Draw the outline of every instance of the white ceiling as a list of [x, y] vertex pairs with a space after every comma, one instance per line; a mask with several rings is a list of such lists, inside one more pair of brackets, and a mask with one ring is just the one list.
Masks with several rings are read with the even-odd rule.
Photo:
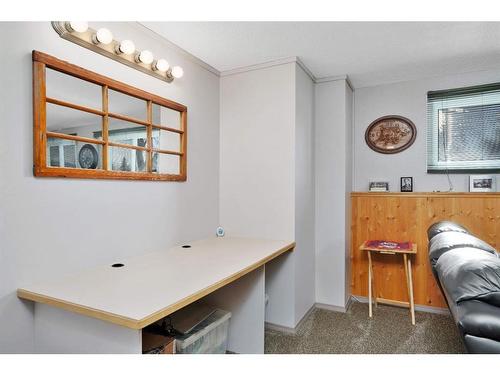
[[500, 67], [500, 22], [292, 22], [142, 22], [145, 26], [222, 72], [242, 67], [297, 55], [317, 78], [321, 78], [348, 74], [354, 87], [359, 87], [443, 75], [490, 69]]

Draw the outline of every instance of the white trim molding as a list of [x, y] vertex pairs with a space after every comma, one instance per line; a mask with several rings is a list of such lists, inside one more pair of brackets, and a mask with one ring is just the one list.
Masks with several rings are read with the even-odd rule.
[[311, 79], [315, 84], [316, 82], [317, 79], [311, 71], [299, 57], [296, 57], [296, 62]]
[[313, 82], [316, 82], [316, 78], [310, 70], [299, 57], [295, 56], [284, 58], [269, 61], [262, 63], [246, 66], [241, 67], [224, 71], [223, 70], [220, 74], [222, 77], [251, 71], [263, 69], [275, 66], [287, 64], [291, 63], [295, 63], [301, 67], [306, 74], [310, 77]]
[[251, 71], [263, 69], [275, 66], [293, 63], [297, 63], [297, 57], [293, 56], [294, 57], [290, 57], [279, 59], [273, 60], [262, 63], [246, 66], [241, 67], [220, 72], [221, 77], [248, 72]]
[[276, 331], [285, 333], [290, 334], [296, 334], [298, 329], [296, 328], [289, 327], [267, 322], [265, 322], [265, 329], [268, 330]]
[[315, 306], [316, 308], [326, 310], [337, 312], [346, 313], [348, 310], [350, 306], [352, 301], [350, 297], [349, 299], [346, 306], [340, 306], [327, 304], [321, 303], [316, 303]]
[[[267, 329], [285, 333], [290, 334], [296, 334], [315, 309], [321, 309], [336, 312], [342, 313], [346, 313], [349, 309], [353, 301], [368, 304], [368, 298], [361, 296], [356, 296], [352, 295], [348, 300], [346, 306], [340, 306], [321, 303], [315, 303], [304, 315], [295, 327], [291, 327], [279, 325], [273, 323], [265, 322], [265, 328]], [[445, 308], [432, 307], [421, 305], [415, 305], [415, 310], [418, 311], [437, 314], [446, 315], [450, 315], [449, 309]]]
[[315, 79], [315, 83], [323, 83], [341, 80], [345, 80], [353, 92], [355, 90], [352, 84], [348, 75], [336, 75], [338, 76], [333, 76], [318, 78]]
[[267, 62], [241, 67], [220, 72], [221, 77], [248, 72], [251, 71], [263, 69], [275, 66], [287, 64], [291, 63], [295, 63], [300, 66], [303, 70], [311, 79], [315, 84], [320, 83], [331, 82], [329, 81], [345, 80], [353, 92], [354, 88], [348, 76], [349, 75], [342, 75], [327, 77], [320, 78], [316, 78], [312, 72], [302, 60], [297, 56], [290, 57], [267, 61]]
[[267, 322], [265, 322], [265, 329], [269, 329], [272, 330], [286, 333], [291, 334], [296, 334], [302, 326], [304, 323], [309, 317], [316, 307], [316, 304], [313, 304], [296, 325], [295, 327], [290, 327], [276, 324]]
[[349, 298], [347, 302], [346, 306], [337, 306], [328, 304], [318, 303], [314, 303], [310, 308], [304, 315], [300, 320], [295, 327], [289, 327], [267, 322], [265, 322], [265, 328], [276, 331], [283, 332], [289, 334], [296, 334], [300, 329], [304, 323], [309, 317], [313, 312], [314, 310], [319, 309], [327, 310], [336, 312], [345, 313], [347, 312], [352, 302], [352, 298]]

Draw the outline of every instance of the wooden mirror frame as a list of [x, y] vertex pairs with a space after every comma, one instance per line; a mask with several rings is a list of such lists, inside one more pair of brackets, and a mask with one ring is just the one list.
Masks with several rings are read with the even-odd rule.
[[[186, 181], [187, 177], [187, 107], [183, 105], [90, 71], [38, 51], [32, 51], [33, 67], [33, 115], [34, 137], [34, 175], [38, 177], [61, 177], [99, 179], [151, 180], [168, 181]], [[102, 110], [97, 110], [46, 96], [46, 67], [62, 73], [93, 83], [102, 87]], [[102, 169], [90, 169], [47, 166], [47, 157], [46, 150], [48, 137], [52, 137], [102, 146]], [[102, 117], [102, 139], [91, 139], [78, 136], [47, 131], [47, 122], [46, 106], [48, 102], [53, 104], [97, 115]], [[108, 121], [110, 117], [138, 124], [146, 127], [147, 133], [147, 142], [146, 147], [118, 144], [108, 140]], [[108, 146], [128, 148], [146, 152], [146, 164], [147, 172], [133, 172], [108, 170]], [[109, 112], [108, 107], [108, 88], [130, 96], [146, 101], [147, 105], [147, 121]], [[159, 153], [179, 156], [179, 174], [164, 174], [152, 172], [152, 153]], [[179, 134], [180, 138], [180, 151], [173, 151], [152, 148], [152, 134], [153, 128]], [[152, 112], [153, 103], [180, 113], [180, 129], [168, 127], [153, 123]]]

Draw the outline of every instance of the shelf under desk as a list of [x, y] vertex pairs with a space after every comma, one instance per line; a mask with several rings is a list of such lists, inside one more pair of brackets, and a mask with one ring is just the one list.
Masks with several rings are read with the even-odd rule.
[[[244, 285], [246, 279], [250, 280], [240, 293], [258, 293], [255, 297], [260, 309], [264, 307], [264, 277], [263, 266], [269, 261], [294, 248], [295, 242], [223, 237], [189, 242], [190, 248], [178, 246], [166, 250], [147, 254], [122, 260], [124, 267], [116, 268], [107, 265], [88, 270], [75, 275], [18, 289], [18, 297], [35, 302], [35, 323], [44, 314], [43, 322], [47, 322], [48, 315], [66, 316], [58, 310], [71, 311], [69, 316], [82, 315], [88, 320], [83, 326], [90, 324], [87, 317], [98, 319], [119, 327], [137, 331], [195, 301], [205, 297], [231, 283]], [[257, 278], [249, 275], [253, 270], [260, 274]], [[218, 298], [230, 304], [230, 297]], [[258, 292], [252, 291], [258, 283]], [[76, 331], [82, 329], [75, 326]], [[238, 321], [237, 313], [234, 320]]]

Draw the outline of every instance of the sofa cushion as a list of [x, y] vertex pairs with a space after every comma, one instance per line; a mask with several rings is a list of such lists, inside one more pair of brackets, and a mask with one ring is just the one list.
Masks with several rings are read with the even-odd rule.
[[429, 259], [433, 267], [441, 255], [450, 250], [461, 247], [467, 247], [479, 249], [489, 252], [495, 255], [497, 254], [495, 249], [487, 243], [480, 239], [470, 234], [461, 232], [441, 232], [432, 237], [429, 243]]
[[476, 299], [500, 307], [500, 259], [495, 255], [483, 250], [469, 247], [451, 249], [440, 256], [436, 264], [436, 272], [443, 287], [446, 291], [447, 297], [457, 304], [461, 302]]
[[459, 330], [465, 335], [470, 335], [487, 338], [500, 341], [500, 315], [498, 312], [498, 308], [487, 303], [475, 300], [461, 302], [457, 308], [457, 316], [455, 317]]
[[464, 335], [464, 342], [468, 353], [473, 354], [500, 354], [500, 341], [497, 340], [469, 335]]
[[433, 224], [429, 227], [427, 231], [428, 237], [429, 240], [435, 236], [436, 235], [443, 232], [457, 232], [468, 233], [468, 230], [464, 227], [456, 223], [449, 221], [441, 221]]

